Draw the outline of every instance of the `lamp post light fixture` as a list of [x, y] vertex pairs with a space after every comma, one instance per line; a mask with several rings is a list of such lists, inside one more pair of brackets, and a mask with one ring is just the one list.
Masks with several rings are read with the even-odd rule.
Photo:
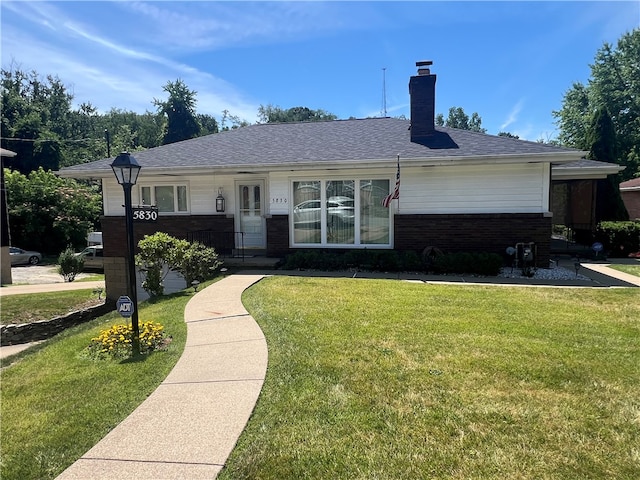
[[225, 199], [223, 195], [223, 191], [222, 187], [218, 187], [218, 195], [216, 199], [216, 212], [224, 212], [225, 210]]
[[127, 238], [128, 264], [128, 290], [129, 296], [133, 304], [133, 312], [131, 316], [133, 335], [132, 344], [133, 354], [137, 356], [140, 352], [139, 345], [139, 331], [136, 278], [135, 267], [135, 257], [133, 227], [132, 187], [136, 184], [141, 167], [133, 156], [126, 152], [122, 152], [116, 157], [111, 165], [113, 171], [119, 184], [123, 187], [125, 204], [125, 218]]

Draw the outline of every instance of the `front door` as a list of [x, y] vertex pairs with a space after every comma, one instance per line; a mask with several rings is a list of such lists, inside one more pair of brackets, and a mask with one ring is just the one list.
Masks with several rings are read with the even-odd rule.
[[[266, 237], [265, 233], [266, 229], [264, 214], [264, 181], [254, 181], [254, 182], [238, 184], [237, 192], [239, 209], [237, 218], [239, 231], [244, 233], [244, 247], [251, 249], [264, 249], [266, 246]], [[235, 247], [242, 247], [238, 243]], [[240, 238], [235, 240], [240, 243]]]

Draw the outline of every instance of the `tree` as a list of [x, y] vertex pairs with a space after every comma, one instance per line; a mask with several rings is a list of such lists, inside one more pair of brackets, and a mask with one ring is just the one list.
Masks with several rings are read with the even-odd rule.
[[613, 161], [626, 167], [618, 176], [621, 181], [640, 176], [640, 61], [640, 29], [636, 29], [624, 34], [618, 41], [616, 47], [606, 43], [597, 51], [591, 69], [591, 75], [587, 85], [577, 82], [564, 94], [561, 109], [553, 113], [560, 131], [558, 138], [563, 145], [590, 151], [591, 146], [587, 137], [592, 118], [598, 108], [603, 107], [608, 111], [616, 133], [616, 154]]
[[17, 153], [16, 157], [5, 162], [6, 166], [16, 169], [25, 174], [40, 167], [57, 170], [62, 160], [62, 146], [60, 140], [71, 131], [68, 114], [73, 96], [67, 92], [61, 81], [56, 77], [50, 75], [43, 79], [34, 71], [27, 73], [18, 69], [2, 69], [0, 82], [2, 109], [1, 117], [2, 131], [2, 146]]
[[486, 133], [486, 129], [481, 127], [482, 120], [478, 113], [474, 112], [470, 118], [461, 107], [450, 107], [446, 122], [442, 113], [437, 114], [435, 121], [436, 125], [472, 131], [482, 133]]
[[200, 133], [201, 128], [197, 120], [195, 111], [196, 99], [196, 92], [189, 89], [182, 80], [178, 79], [174, 82], [168, 82], [162, 89], [169, 94], [169, 98], [165, 101], [154, 99], [154, 103], [158, 108], [159, 113], [165, 115], [167, 119], [166, 129], [164, 134], [162, 144], [168, 144], [197, 137]]
[[102, 212], [102, 199], [97, 187], [83, 184], [71, 179], [60, 178], [49, 171], [40, 168], [26, 176], [16, 171], [5, 170], [5, 180], [10, 228], [13, 242], [22, 247], [41, 251], [45, 253], [58, 253], [69, 245], [78, 248], [85, 245], [88, 232], [94, 230], [99, 223], [99, 217]]
[[[598, 161], [613, 163], [617, 155], [616, 148], [616, 134], [613, 122], [606, 108], [600, 107], [594, 114], [586, 136], [590, 149], [589, 158]], [[598, 182], [596, 206], [596, 222], [607, 221], [624, 221], [630, 219], [621, 197], [615, 175], [609, 175], [605, 180]]]
[[330, 113], [320, 109], [316, 110], [309, 109], [308, 107], [293, 107], [286, 110], [270, 104], [266, 106], [260, 105], [258, 111], [259, 123], [285, 123], [309, 121], [320, 121], [333, 120], [338, 119], [336, 115]]
[[[248, 126], [249, 122], [240, 118], [238, 115], [233, 115], [226, 109], [222, 111], [221, 126], [220, 131], [229, 131], [227, 130]], [[231, 125], [226, 125], [228, 121]]]
[[213, 116], [206, 114], [197, 114], [196, 118], [201, 127], [200, 135], [205, 135], [217, 133], [219, 132], [218, 122]]
[[502, 131], [498, 133], [497, 136], [507, 137], [508, 138], [519, 139], [519, 136], [517, 135], [511, 134], [510, 132]]

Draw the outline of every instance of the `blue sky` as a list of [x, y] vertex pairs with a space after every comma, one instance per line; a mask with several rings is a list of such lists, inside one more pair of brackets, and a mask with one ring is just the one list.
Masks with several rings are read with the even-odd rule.
[[489, 134], [507, 130], [529, 140], [554, 138], [557, 134], [552, 111], [560, 108], [563, 94], [577, 81], [587, 83], [595, 54], [605, 41], [614, 44], [622, 34], [640, 26], [640, 1], [570, 2], [211, 2], [127, 1], [105, 2], [42, 2], [1, 0], [1, 67], [16, 67], [58, 76], [75, 96], [74, 103], [90, 102], [104, 112], [113, 107], [137, 112], [154, 111], [153, 98], [166, 99], [162, 86], [179, 78], [197, 93], [197, 111], [220, 117], [224, 110], [254, 123], [259, 105], [273, 104], [285, 108], [301, 106], [329, 111], [340, 118], [380, 116], [383, 108], [383, 67], [386, 87], [386, 109], [389, 116], [409, 115], [408, 80], [416, 72], [415, 61], [433, 60], [432, 72], [437, 74], [436, 110], [446, 115], [450, 106], [461, 106], [468, 115], [478, 111]]

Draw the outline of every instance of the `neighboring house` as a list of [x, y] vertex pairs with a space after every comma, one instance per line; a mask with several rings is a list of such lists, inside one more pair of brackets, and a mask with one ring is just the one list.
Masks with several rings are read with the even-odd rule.
[[621, 183], [619, 185], [621, 196], [631, 220], [640, 220], [640, 178], [636, 178]]
[[[135, 224], [136, 243], [146, 234], [163, 231], [176, 237], [208, 241], [221, 251], [239, 249], [278, 258], [299, 249], [390, 249], [421, 252], [431, 245], [450, 252], [503, 252], [521, 242], [536, 244], [538, 266], [548, 267], [550, 258], [552, 177], [561, 166], [579, 163], [586, 152], [516, 139], [435, 126], [435, 77], [426, 66], [431, 62], [419, 62], [418, 75], [410, 78], [411, 119], [377, 118], [315, 122], [253, 125], [134, 153], [142, 169], [133, 193], [133, 204], [156, 205], [161, 213], [156, 224]], [[61, 169], [60, 176], [102, 180], [105, 213], [102, 218], [107, 292], [112, 299], [127, 291], [124, 282], [126, 243], [122, 188], [118, 185], [110, 167], [111, 158]], [[401, 172], [400, 196], [385, 209], [381, 200], [394, 189], [398, 155]], [[225, 197], [225, 211], [216, 210], [216, 198]], [[601, 167], [617, 172], [619, 167], [599, 163]], [[579, 179], [580, 167], [573, 172]]]

